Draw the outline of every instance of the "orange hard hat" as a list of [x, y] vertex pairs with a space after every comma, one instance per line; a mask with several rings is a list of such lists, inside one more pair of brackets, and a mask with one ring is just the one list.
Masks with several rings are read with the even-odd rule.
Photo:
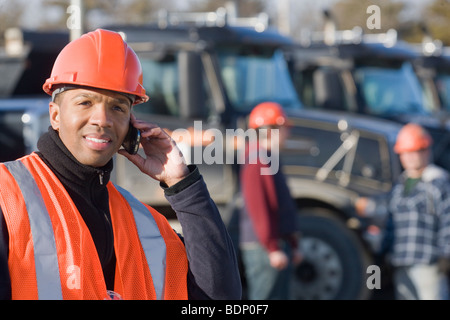
[[397, 153], [416, 151], [429, 148], [433, 142], [431, 137], [427, 131], [421, 126], [417, 124], [413, 123], [408, 123], [402, 127], [397, 136], [396, 142], [393, 150]]
[[50, 76], [43, 85], [43, 89], [46, 93], [51, 95], [55, 89], [66, 86], [84, 86], [114, 91], [134, 96], [134, 104], [146, 102], [149, 98], [146, 94], [142, 83], [143, 79], [142, 67], [138, 58], [134, 51], [128, 46], [119, 33], [112, 31], [102, 29], [98, 29], [83, 35], [79, 38], [72, 41], [63, 48], [56, 59]]
[[249, 119], [249, 128], [255, 129], [264, 126], [276, 125], [277, 126], [288, 125], [290, 124], [286, 115], [281, 105], [275, 102], [263, 102], [254, 107], [250, 114]]

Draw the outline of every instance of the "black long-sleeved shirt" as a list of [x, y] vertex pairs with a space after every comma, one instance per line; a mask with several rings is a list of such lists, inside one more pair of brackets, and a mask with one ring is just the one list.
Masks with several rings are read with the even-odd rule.
[[[189, 299], [241, 299], [241, 285], [235, 252], [232, 243], [218, 211], [197, 168], [192, 165], [190, 174], [184, 179], [172, 187], [163, 186], [166, 198], [174, 210], [183, 229], [183, 235], [182, 239], [185, 245], [189, 262], [188, 280], [188, 291]], [[112, 290], [114, 281], [115, 263], [113, 232], [110, 218], [108, 193], [106, 188], [113, 166], [113, 159], [101, 169], [83, 165], [77, 161], [64, 145], [55, 131], [49, 127], [49, 132], [43, 135], [38, 142], [39, 155], [55, 174], [64, 186], [77, 207], [91, 233], [101, 262], [107, 287]], [[11, 286], [8, 265], [8, 249], [9, 237], [3, 214], [0, 207], [0, 299], [11, 299]]]

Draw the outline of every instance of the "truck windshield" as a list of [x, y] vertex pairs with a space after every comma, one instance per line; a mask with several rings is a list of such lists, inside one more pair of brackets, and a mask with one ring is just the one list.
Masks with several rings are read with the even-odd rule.
[[365, 112], [370, 114], [382, 116], [390, 116], [404, 114], [427, 114], [429, 113], [422, 104], [421, 90], [419, 81], [415, 75], [412, 67], [409, 62], [405, 62], [398, 67], [360, 65], [355, 68], [354, 75], [355, 81], [361, 92], [361, 97], [364, 101], [365, 108]]
[[297, 109], [301, 108], [301, 104], [291, 81], [287, 64], [282, 51], [278, 49], [257, 46], [250, 46], [244, 47], [241, 46], [237, 47], [222, 47], [218, 49], [218, 56], [221, 74], [228, 97], [236, 110], [244, 112], [248, 112], [257, 104], [264, 101], [274, 101], [280, 103], [286, 108]]

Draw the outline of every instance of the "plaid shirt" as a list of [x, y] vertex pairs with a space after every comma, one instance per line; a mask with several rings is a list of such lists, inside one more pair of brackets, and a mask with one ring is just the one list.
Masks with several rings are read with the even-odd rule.
[[371, 209], [367, 213], [375, 218], [383, 218], [386, 222], [387, 213], [391, 212], [394, 226], [394, 236], [392, 250], [390, 257], [392, 264], [396, 266], [409, 266], [420, 263], [425, 264], [435, 263], [441, 257], [450, 257], [450, 182], [448, 174], [445, 170], [431, 164], [423, 172], [422, 177], [408, 194], [404, 195], [404, 183], [407, 177], [403, 175], [388, 195], [371, 200]]

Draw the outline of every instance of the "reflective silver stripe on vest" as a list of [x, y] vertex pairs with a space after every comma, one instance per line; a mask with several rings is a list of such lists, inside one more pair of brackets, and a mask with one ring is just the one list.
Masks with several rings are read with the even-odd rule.
[[39, 189], [32, 175], [21, 161], [12, 161], [4, 163], [18, 184], [22, 193], [26, 206], [29, 219], [34, 249], [34, 255], [38, 293], [38, 298], [42, 300], [58, 300], [62, 299], [62, 292], [56, 247], [52, 224], [43, 199]]
[[163, 298], [165, 281], [166, 259], [166, 247], [165, 242], [153, 217], [145, 205], [144, 205], [133, 196], [126, 190], [116, 185], [115, 184], [116, 189], [122, 194], [129, 204], [133, 212], [134, 217], [140, 241], [143, 248], [150, 271], [156, 294], [157, 299], [159, 300]]

